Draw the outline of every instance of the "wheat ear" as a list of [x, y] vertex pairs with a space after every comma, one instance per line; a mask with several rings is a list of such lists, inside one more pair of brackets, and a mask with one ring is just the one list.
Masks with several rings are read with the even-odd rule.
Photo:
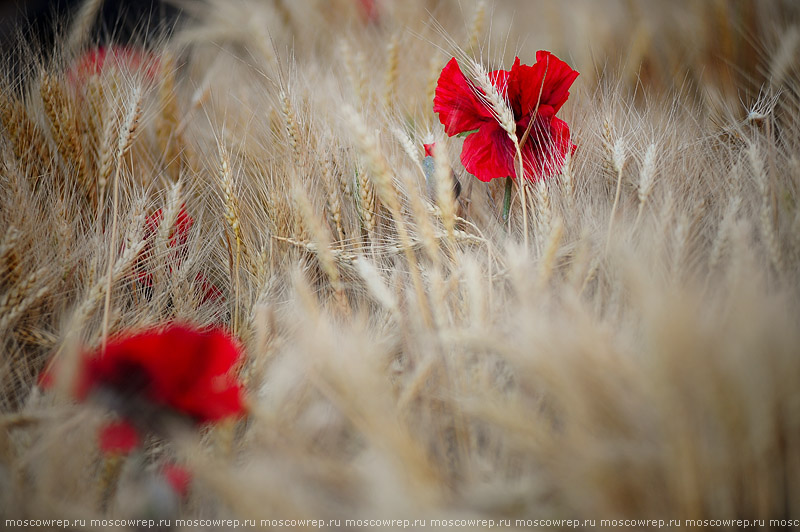
[[348, 105], [344, 112], [355, 135], [362, 152], [366, 157], [381, 201], [387, 206], [394, 220], [398, 236], [411, 271], [412, 280], [425, 323], [429, 326], [432, 324], [431, 316], [418, 265], [413, 249], [413, 245], [404, 219], [402, 215], [398, 193], [394, 185], [388, 164], [380, 152], [375, 136], [369, 133], [360, 115]]
[[234, 272], [231, 272], [234, 278], [236, 294], [233, 312], [233, 330], [235, 334], [239, 334], [239, 305], [241, 293], [239, 269], [241, 261], [242, 247], [242, 240], [238, 201], [235, 192], [235, 188], [232, 171], [228, 154], [221, 142], [218, 146], [219, 160], [219, 180], [222, 191], [225, 208], [225, 219], [234, 237], [235, 245], [235, 261]]
[[650, 195], [655, 174], [655, 167], [657, 148], [656, 143], [651, 143], [646, 152], [640, 172], [640, 177], [638, 189], [638, 193], [639, 205], [634, 227], [637, 227], [642, 216], [645, 204]]
[[443, 141], [439, 140], [434, 148], [436, 200], [438, 205], [446, 232], [451, 244], [454, 244], [455, 214], [456, 208], [453, 184], [452, 170]]
[[479, 40], [482, 34], [485, 21], [486, 9], [486, 2], [482, 0], [477, 3], [476, 10], [471, 23], [468, 42], [467, 51], [474, 57], [478, 49]]
[[332, 253], [330, 236], [316, 214], [306, 192], [301, 184], [297, 183], [293, 187], [294, 200], [300, 211], [305, 225], [309, 229], [312, 238], [316, 244], [317, 256], [324, 272], [328, 277], [331, 283], [337, 303], [345, 315], [350, 315], [350, 308], [344, 291], [336, 261]]
[[[516, 124], [513, 112], [505, 100], [500, 94], [492, 82], [484, 66], [475, 60], [469, 62], [474, 79], [483, 93], [478, 95], [506, 133], [514, 146], [517, 165], [517, 184], [520, 190], [523, 215], [523, 237], [526, 250], [529, 244], [527, 207], [526, 186], [526, 180], [524, 174], [524, 166], [521, 149], [521, 144], [516, 132]], [[533, 115], [535, 116], [535, 109]]]
[[78, 129], [78, 117], [62, 81], [55, 78], [47, 73], [42, 73], [40, 91], [45, 112], [50, 124], [54, 139], [58, 150], [65, 162], [70, 164], [77, 173], [78, 181], [86, 192], [90, 192], [91, 188], [88, 181], [83, 147]]
[[615, 196], [611, 211], [607, 233], [605, 249], [607, 251], [610, 244], [615, 217], [621, 193], [621, 186], [623, 171], [625, 166], [627, 154], [626, 153], [626, 145], [623, 139], [619, 138], [614, 144], [612, 156], [613, 167], [617, 175]]
[[46, 283], [34, 291], [35, 286], [46, 274], [46, 268], [40, 268], [32, 273], [22, 281], [16, 285], [0, 299], [0, 331], [3, 331], [33, 305], [38, 300], [42, 298], [49, 290], [49, 286]]
[[125, 118], [116, 151], [116, 170], [114, 174], [114, 180], [112, 196], [112, 219], [111, 238], [109, 252], [109, 263], [107, 275], [107, 284], [105, 296], [102, 332], [102, 350], [106, 349], [108, 338], [108, 325], [110, 306], [111, 288], [113, 280], [113, 256], [116, 252], [116, 247], [119, 201], [119, 181], [123, 159], [130, 148], [136, 136], [141, 112], [141, 89], [137, 87], [133, 93], [128, 112]]
[[326, 191], [326, 203], [336, 228], [337, 240], [342, 243], [345, 239], [345, 234], [342, 225], [342, 219], [341, 206], [339, 198], [339, 192], [334, 175], [334, 168], [331, 156], [325, 156], [322, 162], [322, 181]]
[[770, 189], [769, 182], [764, 163], [759, 150], [759, 146], [755, 143], [751, 143], [748, 147], [747, 153], [754, 173], [756, 183], [762, 199], [760, 213], [760, 222], [761, 230], [769, 255], [770, 260], [775, 268], [776, 271], [780, 273], [783, 269], [783, 260], [780, 245], [772, 219], [773, 217], [773, 207], [770, 198]]
[[175, 88], [175, 61], [173, 55], [168, 52], [162, 56], [160, 69], [162, 77], [158, 92], [162, 108], [156, 126], [156, 135], [166, 165], [167, 171], [173, 181], [179, 180], [182, 163], [181, 159], [182, 136], [178, 131], [179, 125], [179, 116], [178, 101]]

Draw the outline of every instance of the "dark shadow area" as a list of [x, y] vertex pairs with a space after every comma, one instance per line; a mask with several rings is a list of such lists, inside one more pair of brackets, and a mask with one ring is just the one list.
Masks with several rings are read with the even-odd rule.
[[[16, 70], [19, 64], [20, 44], [21, 38], [28, 52], [32, 52], [46, 60], [51, 57], [57, 36], [65, 33], [84, 0], [0, 0], [0, 48], [11, 69]], [[124, 44], [134, 42], [145, 45], [171, 33], [179, 18], [180, 10], [160, 0], [105, 0], [102, 5], [88, 40], [94, 42]]]

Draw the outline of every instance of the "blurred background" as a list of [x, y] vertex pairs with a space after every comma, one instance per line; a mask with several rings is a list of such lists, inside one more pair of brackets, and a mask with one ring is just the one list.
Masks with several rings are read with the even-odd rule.
[[[713, 87], [728, 96], [759, 91], [764, 82], [785, 76], [797, 67], [800, 2], [789, 0], [678, 0], [667, 2], [640, 0], [574, 0], [563, 2], [549, 0], [511, 1], [487, 2], [487, 18], [494, 25], [487, 30], [505, 36], [504, 50], [484, 50], [491, 62], [504, 62], [521, 49], [546, 48], [568, 59], [583, 74], [583, 84], [600, 79], [609, 71], [624, 84], [672, 90], [696, 86]], [[385, 0], [233, 0], [222, 2], [138, 0], [129, 1], [105, 0], [89, 40], [103, 42], [153, 42], [171, 34], [184, 18], [203, 18], [202, 13], [220, 18], [231, 16], [230, 27], [245, 32], [254, 20], [234, 20], [242, 14], [271, 11], [273, 16], [258, 22], [276, 42], [285, 43], [301, 56], [304, 50], [323, 40], [319, 34], [334, 34], [417, 32], [426, 39], [431, 33], [419, 27], [435, 28], [438, 23], [459, 43], [459, 30], [466, 30], [478, 0], [430, 0], [410, 3]], [[6, 57], [20, 54], [16, 43], [23, 42], [50, 57], [57, 34], [65, 34], [83, 0], [0, 0], [0, 40]], [[461, 29], [447, 22], [461, 19]]]
[[[84, 2], [83, 0], [0, 0], [0, 38], [5, 51], [22, 37], [37, 43], [45, 52], [53, 46], [55, 37]], [[99, 39], [111, 36], [122, 43], [145, 34], [157, 34], [171, 31], [181, 10], [158, 0], [107, 0], [102, 3], [101, 11], [91, 37]]]

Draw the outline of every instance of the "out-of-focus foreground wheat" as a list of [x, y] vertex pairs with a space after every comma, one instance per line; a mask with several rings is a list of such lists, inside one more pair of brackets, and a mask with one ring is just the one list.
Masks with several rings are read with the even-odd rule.
[[[792, 2], [459, 2], [454, 0], [379, 2], [376, 17], [365, 16], [358, 1], [211, 1], [184, 6], [191, 19], [166, 42], [147, 44], [159, 60], [153, 68], [111, 68], [77, 81], [69, 73], [76, 58], [92, 45], [83, 34], [91, 9], [76, 17], [47, 61], [29, 52], [1, 90], [0, 160], [0, 515], [18, 518], [136, 516], [153, 513], [154, 473], [167, 459], [183, 463], [194, 475], [188, 497], [163, 511], [173, 517], [303, 518], [542, 518], [781, 518], [800, 515], [800, 61], [800, 6]], [[248, 389], [249, 416], [187, 439], [147, 439], [144, 452], [124, 463], [111, 501], [102, 502], [107, 483], [95, 436], [106, 410], [74, 403], [62, 389], [40, 390], [37, 377], [54, 356], [68, 369], [82, 348], [99, 346], [104, 336], [170, 322], [228, 326], [246, 348], [241, 375]], [[537, 49], [550, 49], [581, 73], [562, 112], [578, 147], [559, 176], [527, 187], [527, 221], [515, 194], [508, 228], [501, 221], [503, 184], [478, 182], [458, 163], [462, 138], [446, 138], [431, 107], [440, 68], [458, 51], [492, 68], [508, 68], [515, 55], [530, 64]], [[437, 176], [458, 175], [463, 192], [425, 185], [422, 142], [437, 141]], [[181, 251], [170, 244], [170, 229], [183, 205], [195, 222]], [[155, 235], [146, 235], [144, 220], [159, 208], [164, 221]], [[136, 276], [143, 268], [152, 273], [152, 287]], [[222, 294], [207, 298], [209, 284]]]

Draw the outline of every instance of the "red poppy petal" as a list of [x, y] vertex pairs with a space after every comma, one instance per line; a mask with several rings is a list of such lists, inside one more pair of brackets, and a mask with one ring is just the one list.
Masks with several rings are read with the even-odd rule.
[[[511, 72], [506, 70], [494, 70], [489, 73], [489, 78], [493, 85], [501, 96], [506, 97], [509, 78]], [[515, 58], [514, 66], [519, 66], [519, 58]]]
[[189, 216], [184, 203], [181, 207], [175, 223], [175, 232], [173, 237], [171, 240], [171, 245], [175, 245], [184, 246], [188, 241], [188, 235], [190, 230], [194, 223], [194, 219], [190, 216]]
[[462, 149], [461, 160], [467, 171], [482, 181], [488, 182], [492, 179], [511, 176], [515, 176], [513, 164], [514, 147], [506, 132], [495, 122], [486, 124], [466, 138]]
[[199, 423], [215, 422], [225, 418], [242, 414], [245, 411], [242, 388], [228, 377], [218, 377], [203, 383], [199, 382], [197, 387], [182, 394], [176, 399], [174, 407], [179, 410], [191, 416]]
[[100, 75], [109, 65], [133, 73], [142, 73], [147, 81], [155, 81], [158, 77], [161, 65], [158, 57], [143, 49], [121, 46], [112, 46], [110, 47], [99, 47], [88, 51], [78, 58], [67, 74], [68, 81], [74, 85], [80, 85], [93, 75]]
[[561, 60], [551, 53], [546, 51], [538, 51], [536, 56], [537, 64], [542, 63], [546, 66], [546, 76], [541, 99], [542, 103], [547, 104], [553, 107], [555, 112], [559, 110], [567, 100], [569, 96], [569, 88], [578, 76], [580, 74], [571, 68], [568, 64]]
[[439, 114], [440, 122], [444, 125], [446, 133], [451, 136], [467, 131], [477, 129], [488, 120], [493, 120], [491, 113], [481, 102], [476, 95], [475, 91], [460, 69], [456, 59], [452, 58], [443, 69], [439, 78], [435, 93], [433, 111]]
[[179, 399], [180, 408], [185, 411], [192, 412], [200, 421], [214, 421], [242, 411], [243, 407], [241, 397], [242, 391], [230, 374], [234, 365], [238, 362], [240, 355], [240, 350], [234, 341], [226, 334], [220, 331], [213, 331], [208, 334], [204, 343], [205, 356], [202, 364], [202, 372], [188, 389], [184, 390]]
[[158, 209], [146, 218], [145, 223], [145, 239], [155, 235], [161, 223], [163, 217], [163, 213], [162, 209]]
[[[489, 73], [489, 78], [493, 85], [497, 90], [501, 97], [505, 99], [510, 103], [515, 116], [519, 116], [520, 111], [518, 103], [515, 99], [510, 98], [509, 91], [509, 84], [511, 73], [511, 71], [503, 70], [496, 70]], [[520, 59], [517, 56], [511, 70], [519, 66]]]
[[568, 152], [572, 151], [569, 128], [565, 122], [555, 117], [544, 118], [540, 117], [532, 129], [529, 140], [522, 149], [526, 180], [535, 181], [549, 177], [560, 172], [562, 168]]
[[537, 55], [537, 63], [531, 66], [514, 63], [509, 81], [509, 98], [519, 116], [523, 116], [544, 105], [550, 106], [555, 114], [568, 99], [569, 94], [568, 89], [578, 75], [576, 71], [572, 70], [568, 65], [549, 52], [539, 51]]
[[192, 473], [183, 467], [172, 463], [167, 463], [162, 466], [161, 471], [170, 486], [176, 493], [182, 497], [186, 497], [192, 478]]
[[88, 51], [78, 58], [71, 69], [67, 72], [67, 78], [70, 83], [74, 85], [87, 79], [91, 76], [100, 74], [107, 55], [107, 48], [103, 47], [99, 47]]
[[79, 399], [84, 399], [94, 388], [103, 387], [115, 390], [122, 396], [139, 395], [155, 404], [174, 409], [201, 422], [213, 421], [244, 412], [242, 389], [231, 372], [240, 357], [240, 346], [223, 330], [200, 331], [181, 325], [173, 325], [162, 331], [147, 331], [130, 337], [112, 340], [105, 351], [86, 358], [79, 380]]
[[99, 447], [104, 453], [111, 454], [128, 454], [136, 448], [139, 444], [139, 435], [136, 429], [128, 421], [122, 420], [109, 423], [103, 426], [99, 433]]

